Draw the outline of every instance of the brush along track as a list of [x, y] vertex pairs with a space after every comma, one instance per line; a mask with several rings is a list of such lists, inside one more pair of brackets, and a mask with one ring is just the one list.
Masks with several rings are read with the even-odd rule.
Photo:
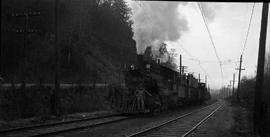
[[109, 115], [100, 117], [90, 118], [86, 118], [82, 119], [59, 122], [48, 124], [36, 125], [32, 126], [22, 127], [10, 129], [0, 131], [0, 136], [3, 137], [36, 137], [55, 134], [71, 131], [87, 128], [100, 126], [125, 120], [132, 118], [127, 116], [121, 116], [120, 114], [116, 114], [112, 115]]
[[178, 117], [165, 122], [154, 126], [150, 128], [137, 132], [127, 136], [128, 137], [181, 137], [179, 136], [185, 137], [189, 135], [191, 133], [197, 128], [211, 116], [220, 108], [223, 106], [219, 103], [215, 103], [215, 104], [208, 106], [198, 110], [193, 111], [189, 113], [182, 115]]

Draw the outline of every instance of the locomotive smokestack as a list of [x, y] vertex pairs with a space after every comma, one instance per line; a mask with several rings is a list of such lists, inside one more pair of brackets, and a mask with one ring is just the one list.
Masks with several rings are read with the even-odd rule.
[[142, 68], [144, 64], [143, 61], [144, 63], [143, 55], [142, 54], [138, 54], [137, 56], [138, 64], [137, 64], [139, 68]]

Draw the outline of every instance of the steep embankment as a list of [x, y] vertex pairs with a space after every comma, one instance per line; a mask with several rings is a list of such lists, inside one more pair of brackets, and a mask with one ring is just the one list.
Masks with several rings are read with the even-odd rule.
[[[64, 83], [69, 82], [105, 82], [116, 82], [122, 74], [119, 67], [124, 68], [125, 64], [135, 63], [136, 59], [136, 50], [135, 41], [132, 39], [133, 35], [130, 18], [130, 10], [123, 0], [120, 0], [113, 3], [110, 1], [99, 2], [90, 0], [79, 0], [73, 1], [59, 0], [58, 17], [58, 37], [60, 64], [60, 81]], [[54, 1], [40, 0], [42, 1], [30, 0], [26, 3], [19, 0], [3, 0], [3, 10], [2, 17], [3, 23], [1, 29], [2, 34], [4, 57], [3, 68], [4, 72], [2, 77], [7, 81], [11, 81], [20, 82], [23, 74], [26, 75], [27, 82], [37, 82], [41, 80], [45, 82], [53, 83], [55, 70], [55, 28], [54, 19], [55, 13], [54, 6]], [[38, 29], [38, 33], [30, 33], [23, 40], [23, 33], [14, 33], [14, 28], [24, 29], [25, 21], [25, 17], [14, 17], [10, 15], [15, 12], [21, 13], [26, 11], [40, 11], [41, 15], [29, 17], [28, 24], [28, 28]], [[25, 63], [23, 63], [24, 56], [23, 51], [25, 51]], [[25, 73], [22, 72], [24, 66], [26, 69]]]

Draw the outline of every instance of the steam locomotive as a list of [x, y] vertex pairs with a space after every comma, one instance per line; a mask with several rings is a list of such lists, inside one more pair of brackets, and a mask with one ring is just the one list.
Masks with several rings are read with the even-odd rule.
[[125, 113], [130, 113], [134, 114], [141, 113], [155, 113], [169, 109], [194, 104], [199, 104], [210, 98], [210, 95], [206, 87], [206, 83], [200, 82], [191, 74], [184, 74], [180, 75], [178, 71], [171, 68], [165, 66], [161, 64], [160, 60], [148, 60], [142, 55], [138, 55], [138, 63], [135, 65], [131, 65], [130, 68], [126, 69], [124, 73], [125, 75], [125, 85], [110, 85], [109, 90], [109, 99], [113, 108], [120, 112]]

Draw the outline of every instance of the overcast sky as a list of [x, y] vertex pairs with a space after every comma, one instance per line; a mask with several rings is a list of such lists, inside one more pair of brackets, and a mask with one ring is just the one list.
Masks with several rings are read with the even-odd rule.
[[[188, 72], [195, 72], [194, 74], [197, 78], [199, 72], [203, 81], [205, 75], [208, 75], [208, 81], [211, 88], [219, 88], [224, 85], [228, 85], [230, 80], [232, 80], [233, 73], [236, 72], [236, 80], [238, 74], [235, 68], [239, 67], [239, 61], [240, 55], [243, 49], [244, 42], [246, 35], [253, 5], [253, 3], [201, 3], [211, 33], [219, 56], [222, 62], [223, 76], [223, 81], [218, 61], [213, 48], [197, 3], [193, 2], [187, 3], [174, 2], [172, 3], [178, 5], [176, 18], [186, 19], [187, 26], [182, 26], [188, 28], [181, 32], [181, 34], [177, 40], [165, 40], [169, 47], [177, 50], [178, 57], [177, 64], [179, 61], [179, 55], [182, 53], [183, 65], [188, 66]], [[255, 75], [257, 61], [259, 41], [260, 26], [262, 7], [262, 3], [256, 3], [255, 6], [248, 38], [245, 51], [243, 55], [243, 66], [246, 70], [242, 71], [242, 76], [250, 77]], [[146, 2], [137, 2], [128, 1], [132, 9], [134, 16], [136, 16], [136, 12], [140, 12], [146, 8], [148, 8], [142, 5]], [[269, 21], [268, 21], [267, 50], [269, 52], [270, 42], [269, 43], [270, 32]], [[149, 4], [161, 3], [159, 2], [147, 2]], [[136, 24], [137, 18], [133, 18], [134, 24]], [[179, 27], [174, 29], [181, 29], [181, 21]], [[167, 18], [166, 22], [170, 22], [171, 20]], [[270, 19], [268, 15], [268, 20]]]

